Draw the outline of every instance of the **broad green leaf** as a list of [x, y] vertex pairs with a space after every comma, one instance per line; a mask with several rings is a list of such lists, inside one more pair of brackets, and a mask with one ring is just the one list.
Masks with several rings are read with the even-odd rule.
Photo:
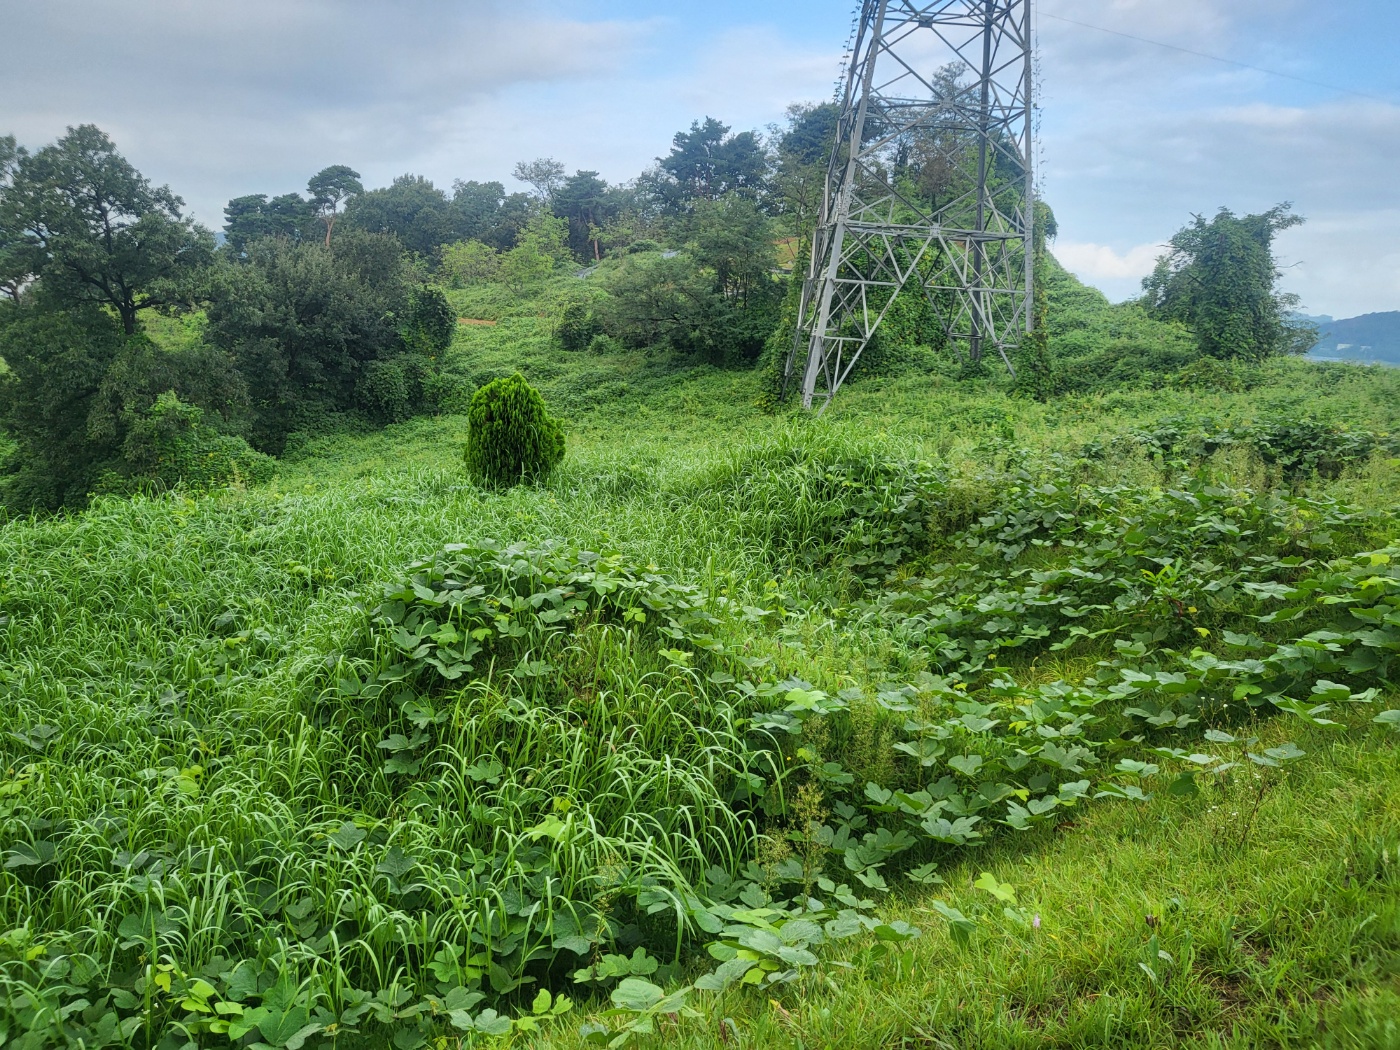
[[665, 996], [663, 989], [648, 981], [635, 977], [629, 977], [622, 980], [609, 997], [618, 1008], [640, 1013], [644, 1012], [661, 1002]]
[[1017, 904], [1017, 898], [1015, 888], [1009, 884], [1001, 883], [991, 873], [983, 872], [973, 884], [975, 888], [980, 889], [1007, 904]]

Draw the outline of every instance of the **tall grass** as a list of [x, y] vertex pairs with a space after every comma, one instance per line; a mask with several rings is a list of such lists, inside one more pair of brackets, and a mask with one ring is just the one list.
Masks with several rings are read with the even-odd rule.
[[[356, 1005], [378, 994], [389, 1019], [368, 1034], [369, 1046], [417, 1023], [394, 1012], [454, 986], [482, 986], [505, 1008], [522, 1008], [540, 987], [569, 989], [568, 971], [614, 948], [644, 944], [669, 959], [697, 941], [689, 897], [711, 891], [709, 880], [782, 863], [808, 831], [781, 793], [789, 742], [753, 732], [748, 717], [775, 702], [740, 692], [735, 681], [876, 689], [915, 670], [901, 627], [851, 603], [921, 569], [1022, 485], [1055, 484], [1139, 483], [1148, 494], [1173, 481], [1175, 468], [1127, 447], [1085, 452], [1152, 421], [1183, 415], [1231, 421], [1307, 409], [1357, 426], [1393, 430], [1400, 410], [1385, 377], [1285, 363], [1248, 395], [1132, 392], [1035, 405], [908, 376], [850, 388], [821, 423], [758, 414], [749, 376], [705, 369], [646, 400], [575, 401], [568, 457], [547, 486], [487, 494], [459, 472], [461, 420], [418, 421], [379, 435], [322, 439], [269, 486], [189, 497], [99, 499], [83, 515], [0, 524], [0, 850], [0, 965], [8, 1039], [32, 1026], [29, 1046], [62, 1045], [110, 1009], [134, 1019], [109, 1045], [224, 1045], [230, 1034], [193, 1024], [158, 967], [228, 1003], [282, 1002], [329, 1041], [375, 1021]], [[593, 608], [568, 631], [520, 635], [509, 661], [482, 665], [461, 681], [416, 685], [407, 707], [384, 674], [405, 656], [374, 611], [412, 563], [452, 544], [521, 543], [534, 550], [554, 537], [581, 551], [614, 551], [627, 572], [653, 576], [718, 611], [717, 652]], [[894, 721], [867, 702], [824, 730], [823, 755], [878, 778], [893, 767]], [[978, 997], [976, 963], [959, 962], [972, 1019], [942, 1000], [916, 1022], [881, 1028], [892, 1039], [934, 1026], [954, 1045], [978, 1045], [1004, 1018]], [[1400, 496], [1393, 465], [1383, 456], [1307, 486], [1314, 495], [1336, 492], [1383, 512]], [[458, 350], [487, 371], [513, 352], [495, 331], [464, 333]], [[1197, 467], [1269, 487], [1281, 480], [1246, 452]], [[1080, 989], [1136, 977], [1136, 965], [1091, 967], [1077, 946]], [[1391, 775], [1361, 756], [1382, 738], [1357, 736], [1337, 767]], [[857, 980], [901, 986], [912, 977], [870, 957]], [[805, 1016], [824, 1045], [878, 1045]], [[766, 806], [735, 785], [765, 761]], [[1090, 671], [1109, 643], [1062, 664], [1056, 677]], [[803, 987], [845, 1010], [840, 976]], [[1393, 943], [1393, 908], [1371, 925], [1366, 945]], [[1088, 1046], [1097, 1016], [1091, 1009], [1062, 1038]], [[746, 1020], [777, 1044], [792, 1034], [768, 1016]], [[1137, 834], [1130, 817], [1103, 823], [1104, 841]], [[1011, 872], [1019, 849], [1047, 847], [1046, 837], [990, 856]], [[576, 382], [586, 363], [569, 363], [541, 384]], [[613, 362], [628, 384], [645, 380], [645, 363]], [[1167, 827], [1180, 817], [1156, 803], [1141, 819]], [[1044, 670], [1030, 659], [1015, 666], [1026, 683]], [[1042, 1000], [1069, 994], [1047, 977]], [[1132, 1038], [1157, 1046], [1151, 1024]]]

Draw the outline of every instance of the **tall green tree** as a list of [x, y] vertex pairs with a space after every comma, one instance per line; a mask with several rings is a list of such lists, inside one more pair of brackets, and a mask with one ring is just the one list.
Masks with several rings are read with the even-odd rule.
[[19, 282], [41, 281], [50, 302], [70, 306], [95, 302], [114, 309], [127, 336], [137, 332], [139, 311], [188, 302], [190, 280], [212, 260], [213, 236], [180, 213], [184, 203], [166, 187], [155, 187], [120, 155], [106, 134], [91, 124], [69, 129], [56, 143], [17, 159], [11, 183], [4, 194], [6, 212], [18, 229]]
[[21, 218], [14, 211], [15, 200], [10, 191], [20, 160], [27, 154], [13, 136], [0, 136], [0, 296], [11, 299], [17, 299], [27, 278], [29, 266], [26, 261], [26, 245]]
[[262, 450], [280, 454], [288, 433], [305, 425], [312, 413], [345, 411], [356, 406], [356, 387], [370, 362], [391, 358], [405, 350], [400, 329], [409, 314], [411, 285], [402, 251], [394, 238], [347, 228], [337, 238], [334, 253], [322, 243], [266, 239], [249, 244], [247, 265], [223, 267], [208, 312], [210, 341], [231, 356], [247, 383], [251, 400], [254, 444]]
[[358, 194], [346, 204], [344, 218], [346, 223], [370, 233], [389, 233], [394, 235], [406, 249], [425, 257], [435, 257], [440, 247], [465, 237], [457, 212], [445, 193], [424, 177], [406, 174], [394, 179], [389, 187], [371, 190]]
[[776, 140], [769, 206], [789, 236], [809, 236], [824, 193], [829, 158], [834, 145], [840, 110], [834, 103], [796, 104], [788, 108], [788, 127]]
[[767, 189], [768, 160], [757, 135], [751, 132], [732, 134], [730, 127], [709, 116], [704, 121], [694, 121], [689, 131], [678, 132], [674, 137], [670, 154], [658, 159], [658, 166], [648, 177], [650, 186], [668, 212], [679, 214], [688, 212], [698, 200], [717, 200], [731, 193], [761, 201]]
[[579, 170], [555, 191], [552, 201], [553, 213], [568, 222], [568, 243], [575, 256], [581, 258], [591, 257], [596, 261], [602, 257], [599, 240], [601, 228], [612, 216], [610, 188], [597, 172]]
[[530, 162], [522, 161], [516, 164], [512, 173], [516, 179], [529, 185], [534, 189], [536, 198], [547, 206], [551, 205], [555, 195], [566, 181], [566, 169], [564, 164], [552, 158], [539, 158]]
[[608, 298], [598, 305], [597, 318], [608, 335], [635, 348], [663, 346], [705, 358], [720, 365], [754, 360], [761, 352], [778, 319], [784, 287], [774, 277], [775, 252], [769, 220], [752, 201], [733, 195], [719, 201], [698, 201], [687, 221], [691, 235], [683, 251], [670, 255], [657, 252], [626, 256], [625, 264], [608, 279]]
[[498, 271], [501, 280], [517, 290], [544, 279], [561, 267], [569, 265], [573, 260], [567, 244], [567, 223], [544, 212], [532, 217], [518, 237], [515, 247], [502, 255]]
[[56, 307], [42, 285], [19, 301], [0, 304], [0, 355], [9, 367], [0, 377], [0, 426], [18, 447], [6, 466], [0, 494], [6, 507], [21, 511], [78, 508], [106, 478], [128, 478], [142, 470], [127, 457], [129, 439], [155, 401], [170, 392], [187, 403], [207, 407], [211, 432], [226, 435], [229, 445], [246, 448], [233, 434], [239, 427], [245, 399], [244, 385], [225, 355], [205, 346], [169, 353], [140, 333], [127, 338], [113, 312], [95, 303]]
[[229, 201], [225, 208], [225, 242], [235, 255], [242, 256], [250, 242], [266, 237], [281, 237], [296, 241], [303, 237], [316, 219], [315, 210], [311, 203], [296, 192], [270, 198], [264, 194], [247, 195]]
[[344, 165], [334, 165], [324, 169], [309, 180], [308, 189], [311, 204], [317, 216], [325, 226], [325, 246], [330, 248], [333, 229], [341, 214], [340, 207], [351, 198], [363, 192], [359, 173]]
[[1298, 226], [1305, 220], [1291, 212], [1291, 204], [1284, 203], [1260, 214], [1240, 216], [1223, 207], [1210, 219], [1197, 215], [1170, 240], [1168, 252], [1159, 258], [1154, 272], [1144, 280], [1143, 305], [1155, 318], [1183, 323], [1193, 330], [1201, 353], [1220, 359], [1258, 360], [1297, 349], [1308, 340], [1297, 338], [1299, 325], [1288, 318], [1299, 299], [1277, 288], [1280, 273], [1272, 245], [1279, 232]]
[[93, 302], [68, 309], [55, 309], [36, 294], [0, 306], [0, 356], [9, 367], [0, 376], [0, 423], [18, 450], [7, 462], [3, 488], [3, 504], [13, 510], [49, 510], [80, 506], [117, 450], [116, 442], [91, 439], [87, 426], [104, 379], [121, 352], [125, 341], [119, 321]]
[[702, 201], [697, 203], [693, 218], [692, 256], [714, 276], [715, 290], [741, 310], [764, 309], [775, 305], [782, 294], [782, 287], [774, 278], [776, 258], [771, 222], [753, 201], [734, 194], [717, 201]]
[[459, 239], [478, 240], [501, 252], [514, 247], [520, 233], [538, 208], [538, 202], [526, 193], [506, 194], [501, 182], [480, 182], [456, 180], [453, 185], [452, 207]]

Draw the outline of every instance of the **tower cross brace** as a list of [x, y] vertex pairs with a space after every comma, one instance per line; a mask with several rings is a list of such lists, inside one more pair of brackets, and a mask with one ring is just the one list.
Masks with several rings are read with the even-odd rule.
[[826, 404], [843, 384], [901, 293], [925, 295], [949, 345], [962, 346], [968, 361], [978, 362], [992, 349], [1014, 373], [1010, 355], [1032, 324], [1034, 194], [1031, 0], [864, 0], [844, 85], [844, 95], [793, 340], [784, 371], [785, 394], [805, 353], [801, 396], [807, 409], [820, 397]]

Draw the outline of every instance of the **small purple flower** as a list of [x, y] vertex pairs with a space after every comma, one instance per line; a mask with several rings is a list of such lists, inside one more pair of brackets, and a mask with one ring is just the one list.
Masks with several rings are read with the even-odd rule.
[[1033, 918], [1032, 923], [1033, 929], [1039, 929], [1041, 924], [1041, 919], [1039, 913], [1036, 913]]

